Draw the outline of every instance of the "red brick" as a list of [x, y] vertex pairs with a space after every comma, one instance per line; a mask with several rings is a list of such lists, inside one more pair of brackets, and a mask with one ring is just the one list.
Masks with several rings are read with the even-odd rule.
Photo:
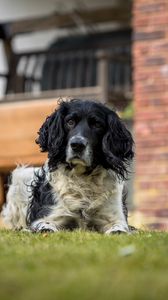
[[162, 229], [168, 229], [168, 222], [166, 218], [168, 217], [168, 125], [168, 35], [168, 0], [134, 0], [133, 5], [133, 17], [134, 39], [132, 50], [133, 52], [134, 84], [135, 131], [136, 153], [135, 196], [137, 200], [135, 204], [142, 217], [143, 222], [145, 221], [149, 228]]

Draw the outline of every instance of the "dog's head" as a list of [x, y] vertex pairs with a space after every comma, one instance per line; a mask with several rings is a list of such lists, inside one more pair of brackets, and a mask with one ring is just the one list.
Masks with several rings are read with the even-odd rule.
[[112, 169], [120, 178], [125, 178], [127, 174], [129, 164], [133, 157], [133, 140], [130, 133], [115, 112], [103, 105], [96, 102], [75, 99], [69, 102], [62, 102], [58, 110], [57, 110], [50, 116], [46, 120], [39, 131], [39, 136], [36, 142], [40, 145], [42, 152], [48, 151], [49, 165], [50, 171], [55, 170], [60, 163], [66, 163], [71, 168], [81, 165], [85, 167], [86, 171], [94, 169], [96, 166], [100, 165], [107, 169]]

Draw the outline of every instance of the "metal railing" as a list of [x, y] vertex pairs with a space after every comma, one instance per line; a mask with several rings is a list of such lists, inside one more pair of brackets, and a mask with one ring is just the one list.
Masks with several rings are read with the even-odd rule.
[[116, 94], [122, 94], [125, 98], [132, 91], [132, 77], [131, 54], [130, 44], [121, 42], [107, 47], [95, 49], [79, 49], [61, 50], [52, 48], [48, 50], [44, 51], [30, 52], [15, 54], [12, 55], [10, 63], [10, 72], [7, 74], [0, 74], [6, 82], [6, 95], [16, 94], [20, 93], [25, 94], [36, 94], [46, 91], [57, 91], [57, 96], [66, 94], [70, 90], [81, 89], [81, 94], [85, 89], [100, 88], [104, 89], [103, 95], [111, 93]]

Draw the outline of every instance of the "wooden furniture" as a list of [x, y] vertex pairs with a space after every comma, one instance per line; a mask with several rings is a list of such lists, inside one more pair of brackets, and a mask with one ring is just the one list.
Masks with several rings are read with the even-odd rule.
[[0, 207], [4, 201], [5, 194], [4, 187], [5, 179], [7, 174], [15, 168], [17, 164], [28, 164], [37, 166], [42, 164], [46, 158], [46, 154], [40, 153], [38, 145], [36, 145], [35, 140], [38, 130], [45, 119], [57, 106], [57, 99], [47, 100], [49, 99], [39, 100], [26, 101], [3, 103], [0, 104], [0, 169]]

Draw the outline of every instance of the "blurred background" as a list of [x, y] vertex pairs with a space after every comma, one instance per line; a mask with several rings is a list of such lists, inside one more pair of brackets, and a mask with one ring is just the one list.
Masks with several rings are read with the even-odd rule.
[[133, 166], [132, 179], [129, 183], [129, 205], [131, 212], [130, 222], [143, 228], [168, 230], [168, 198], [167, 194], [168, 182], [168, 117], [168, 0], [103, 0], [65, 0], [28, 0], [0, 0], [0, 163], [0, 205], [4, 204], [7, 185], [7, 178], [11, 170], [19, 163], [39, 165], [45, 161], [46, 156], [40, 153], [38, 147], [34, 142], [39, 128], [45, 117], [52, 112], [57, 105], [57, 98], [62, 97], [75, 97], [95, 99], [117, 109], [120, 115], [135, 136], [136, 152], [135, 166]]

